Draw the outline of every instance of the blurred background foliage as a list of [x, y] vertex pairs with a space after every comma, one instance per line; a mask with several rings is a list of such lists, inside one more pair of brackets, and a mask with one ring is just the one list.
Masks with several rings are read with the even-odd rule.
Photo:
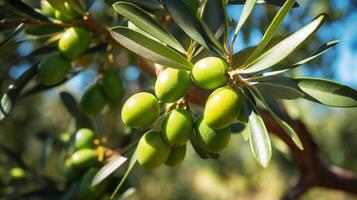
[[[158, 193], [162, 199], [278, 199], [298, 175], [298, 171], [292, 162], [287, 146], [277, 138], [273, 138], [274, 148], [273, 161], [268, 168], [263, 169], [255, 162], [250, 152], [249, 146], [239, 134], [233, 136], [229, 147], [222, 154], [219, 160], [201, 160], [190, 147], [188, 155], [181, 166], [174, 168], [163, 166], [153, 172], [136, 167], [128, 181], [137, 186], [137, 192], [130, 199], [158, 199]], [[20, 165], [15, 160], [21, 158], [25, 164], [23, 168], [28, 171], [26, 179], [15, 188], [0, 187], [0, 199], [2, 194], [17, 191], [27, 191], [51, 186], [61, 179], [61, 140], [66, 132], [74, 132], [74, 121], [60, 100], [59, 93], [67, 90], [79, 100], [85, 87], [95, 79], [97, 68], [105, 62], [105, 50], [96, 55], [84, 56], [76, 65], [86, 67], [85, 71], [59, 87], [21, 99], [10, 117], [0, 123], [0, 177], [7, 177], [10, 169]], [[320, 13], [328, 13], [328, 20], [311, 41], [300, 50], [301, 55], [330, 40], [339, 39], [340, 43], [321, 57], [291, 72], [295, 77], [300, 75], [330, 78], [357, 89], [357, 2], [353, 0], [321, 0], [317, 1], [297, 0], [301, 6], [291, 11], [279, 32], [283, 36], [287, 36]], [[325, 107], [303, 100], [283, 102], [292, 116], [305, 122], [319, 146], [322, 159], [350, 170], [357, 172], [357, 150], [354, 146], [357, 140], [357, 113], [355, 109], [338, 109]], [[0, 82], [2, 88], [6, 88], [10, 80], [18, 77], [33, 63], [33, 59], [22, 58], [48, 42], [49, 36], [26, 35], [22, 33], [0, 50]], [[235, 52], [258, 43], [264, 31], [278, 9], [272, 6], [257, 5], [234, 46]], [[116, 52], [116, 59], [122, 68], [122, 73], [127, 90], [126, 97], [138, 90], [153, 90], [147, 86], [155, 81], [135, 66], [136, 58], [126, 51]], [[132, 131], [123, 127], [119, 118], [120, 107], [106, 111], [102, 118], [95, 119], [98, 134], [102, 134], [108, 138], [107, 146], [115, 149], [125, 144], [125, 138]], [[90, 10], [97, 20], [109, 26], [121, 24], [125, 22], [103, 1], [96, 1]], [[303, 195], [303, 200], [316, 199], [346, 200], [357, 198], [342, 192], [315, 188]], [[18, 16], [0, 0], [0, 19]], [[242, 8], [241, 4], [228, 7], [228, 14], [236, 21]], [[1, 30], [0, 42], [13, 30]], [[28, 0], [29, 5], [39, 8], [39, 1]], [[10, 158], [4, 154], [6, 148], [10, 150], [16, 155]], [[182, 34], [173, 28], [177, 35]]]

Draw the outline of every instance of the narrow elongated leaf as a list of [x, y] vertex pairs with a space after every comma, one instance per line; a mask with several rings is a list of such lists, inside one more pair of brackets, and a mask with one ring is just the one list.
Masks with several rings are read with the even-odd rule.
[[254, 88], [255, 87], [261, 91], [270, 95], [275, 98], [282, 99], [294, 99], [299, 98], [304, 96], [303, 92], [297, 88], [297, 86], [296, 84], [290, 85], [288, 83], [286, 84], [278, 84], [266, 82], [261, 82], [263, 83], [258, 83], [254, 84]]
[[7, 117], [12, 111], [20, 93], [30, 80], [36, 75], [38, 70], [37, 69], [38, 62], [36, 62], [16, 80], [13, 84], [9, 85], [9, 86], [7, 90], [3, 95], [0, 100], [0, 121]]
[[130, 160], [129, 165], [129, 166], [126, 172], [122, 178], [114, 191], [111, 196], [111, 200], [112, 199], [116, 196], [117, 192], [118, 192], [129, 175], [135, 166], [137, 162], [137, 151], [135, 150]]
[[277, 108], [276, 104], [272, 98], [270, 98], [270, 94], [269, 93], [261, 92], [258, 87], [258, 89], [254, 87], [255, 92], [266, 108], [274, 119], [284, 130], [299, 149], [302, 150], [304, 149], [302, 143], [300, 139], [295, 131], [288, 123], [290, 120], [288, 121], [287, 117]]
[[62, 13], [66, 15], [68, 15], [67, 9], [65, 7], [64, 2], [66, 1], [60, 0], [47, 0], [51, 5], [51, 6], [57, 10], [58, 10]]
[[249, 116], [248, 127], [249, 125], [249, 138], [251, 150], [255, 159], [256, 159], [261, 166], [266, 167], [268, 166], [272, 155], [271, 144], [267, 130], [263, 121], [256, 109], [251, 102], [248, 102], [249, 106], [252, 111]]
[[321, 15], [315, 19], [307, 25], [290, 36], [283, 40], [256, 59], [255, 61], [248, 65], [247, 69], [241, 70], [241, 73], [254, 73], [259, 72], [265, 70], [278, 63], [284, 59], [291, 54], [294, 50], [302, 45], [312, 34], [316, 32], [324, 20], [325, 15]]
[[231, 44], [233, 46], [239, 31], [241, 31], [240, 30], [250, 15], [255, 5], [256, 1], [257, 0], [246, 0], [241, 14], [239, 20], [235, 29]]
[[142, 30], [166, 44], [181, 52], [182, 53], [186, 53], [185, 49], [184, 49], [178, 41], [166, 30], [162, 27], [160, 23], [150, 16], [150, 14], [145, 11], [137, 6], [131, 3], [125, 2], [118, 2], [113, 5], [114, 10], [116, 11], [138, 27]]
[[23, 24], [19, 24], [10, 34], [10, 35], [7, 36], [0, 44], [0, 49], [4, 47], [9, 41], [17, 35], [23, 30], [25, 26]]
[[245, 63], [246, 64], [248, 64], [257, 58], [264, 49], [268, 44], [281, 25], [285, 17], [295, 3], [295, 0], [287, 0], [279, 11], [274, 18], [265, 32], [261, 41], [257, 47]]
[[114, 200], [126, 200], [130, 198], [130, 197], [136, 193], [136, 189], [133, 187], [132, 187], [128, 189], [124, 192], [117, 198]]
[[[277, 6], [283, 6], [286, 1], [287, 0], [257, 0], [257, 3], [260, 4], [269, 4]], [[229, 4], [243, 4], [247, 1], [245, 0], [229, 0]], [[296, 2], [295, 2], [293, 7], [297, 7], [300, 5]]]
[[276, 67], [274, 67], [274, 71], [267, 72], [263, 73], [263, 76], [269, 76], [281, 74], [286, 72], [299, 66], [303, 65], [317, 57], [321, 55], [327, 51], [331, 48], [335, 46], [339, 42], [338, 40], [334, 40], [334, 41], [327, 42], [327, 43], [323, 45], [315, 51], [311, 53], [310, 53], [299, 61], [293, 64], [289, 65], [284, 64], [284, 65]]
[[20, 0], [6, 0], [7, 4], [8, 3], [15, 8], [29, 16], [39, 20], [45, 21], [49, 21], [49, 19], [45, 16], [36, 11], [32, 8]]
[[81, 14], [85, 14], [84, 13], [86, 9], [86, 6], [85, 6], [83, 1], [81, 0], [68, 0], [66, 1], [72, 9]]
[[204, 47], [212, 51], [221, 56], [224, 56], [224, 50], [219, 41], [215, 38], [213, 34], [205, 23], [199, 19], [193, 13], [187, 12], [188, 8], [181, 0], [161, 0], [165, 8], [179, 27], [189, 36], [198, 43]]
[[127, 158], [122, 156], [117, 156], [117, 157], [108, 163], [97, 172], [92, 181], [91, 185], [94, 186], [99, 184], [100, 183], [110, 175], [124, 164], [127, 160]]
[[347, 86], [343, 85], [339, 83], [324, 79], [312, 78], [296, 78], [292, 80], [295, 80], [298, 85], [305, 94], [304, 98], [315, 102], [329, 106], [336, 107], [357, 107], [357, 91]]
[[111, 30], [111, 34], [114, 39], [119, 43], [131, 51], [145, 58], [154, 62], [168, 67], [186, 70], [190, 70], [192, 68], [192, 64], [178, 53], [168, 47], [145, 36], [126, 27], [116, 27]]

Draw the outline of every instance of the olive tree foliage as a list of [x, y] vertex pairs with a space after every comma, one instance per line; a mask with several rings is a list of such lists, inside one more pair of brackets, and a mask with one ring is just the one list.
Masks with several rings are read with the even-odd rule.
[[[357, 92], [352, 88], [330, 80], [310, 77], [287, 77], [290, 71], [320, 56], [339, 42], [335, 40], [325, 41], [313, 50], [302, 55], [295, 52], [309, 44], [310, 40], [326, 20], [326, 14], [320, 14], [298, 29], [282, 37], [278, 35], [281, 25], [291, 9], [299, 9], [299, 4], [293, 0], [270, 1], [258, 0], [205, 0], [186, 0], [106, 1], [112, 8], [115, 14], [111, 28], [96, 20], [89, 10], [94, 0], [41, 1], [41, 9], [32, 7], [23, 0], [7, 0], [3, 7], [16, 13], [0, 22], [7, 36], [1, 41], [0, 48], [7, 47], [17, 42], [15, 38], [20, 34], [26, 34], [25, 39], [39, 40], [42, 45], [20, 59], [31, 63], [31, 66], [14, 80], [9, 80], [1, 94], [0, 120], [6, 120], [22, 98], [60, 86], [84, 71], [88, 63], [97, 63], [99, 67], [96, 80], [88, 86], [79, 103], [69, 92], [61, 92], [60, 97], [64, 105], [76, 121], [76, 128], [68, 139], [62, 139], [63, 159], [63, 187], [55, 192], [63, 194], [61, 198], [68, 199], [75, 197], [81, 199], [96, 198], [110, 192], [112, 198], [118, 198], [132, 191], [123, 185], [136, 163], [148, 168], [154, 168], [162, 164], [175, 165], [183, 160], [187, 141], [191, 143], [198, 155], [204, 159], [216, 159], [228, 141], [235, 124], [244, 124], [250, 133], [244, 136], [251, 148], [252, 155], [262, 167], [268, 167], [272, 154], [271, 144], [266, 126], [258, 110], [263, 107], [280, 126], [295, 145], [302, 151], [304, 147], [297, 132], [292, 128], [290, 120], [280, 108], [276, 100], [301, 98], [328, 106], [345, 108], [357, 106]], [[126, 55], [128, 60], [135, 60], [138, 66], [149, 74], [161, 76], [164, 72], [173, 80], [172, 74], [178, 73], [177, 83], [165, 83], [155, 86], [155, 96], [145, 91], [132, 96], [122, 106], [121, 99], [129, 86], [124, 87], [119, 74], [120, 63], [116, 63], [117, 54]], [[142, 136], [130, 137], [119, 150], [109, 149], [100, 134], [93, 135], [91, 129], [99, 130], [98, 125], [94, 123], [105, 111], [120, 107], [122, 120], [129, 131], [148, 131]], [[233, 48], [237, 41], [237, 37], [252, 18], [251, 13], [260, 4], [266, 4], [277, 9], [259, 42], [254, 46], [235, 52]], [[195, 93], [190, 91], [198, 86], [211, 93], [205, 104], [203, 112], [192, 109], [197, 103], [193, 99]], [[243, 8], [238, 21], [228, 18], [227, 7], [234, 4], [240, 4]], [[118, 180], [111, 180], [112, 173], [125, 166], [127, 172]], [[20, 167], [27, 169], [26, 165], [6, 147], [1, 148], [19, 162]], [[175, 128], [188, 134], [177, 139]], [[204, 67], [200, 68], [201, 61], [204, 66], [213, 66], [215, 71], [205, 71]], [[208, 135], [214, 139], [209, 144], [201, 133]], [[14, 170], [14, 176], [21, 180], [21, 172]], [[165, 84], [173, 84], [172, 89], [163, 88]], [[221, 68], [223, 73], [215, 73]], [[12, 184], [13, 178], [6, 183]]]

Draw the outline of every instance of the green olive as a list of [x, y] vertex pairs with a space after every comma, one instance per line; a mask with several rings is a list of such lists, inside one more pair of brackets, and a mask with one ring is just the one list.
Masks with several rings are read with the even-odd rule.
[[47, 86], [54, 85], [64, 80], [71, 69], [71, 65], [70, 61], [69, 61], [58, 52], [53, 52], [55, 53], [51, 53], [48, 55], [43, 59], [41, 61], [39, 64], [38, 78], [43, 84]]
[[103, 78], [101, 81], [101, 85], [103, 89], [105, 95], [110, 103], [117, 104], [119, 103], [123, 95], [124, 91], [122, 80], [119, 71], [119, 69], [105, 69], [103, 73]]
[[156, 81], [155, 86], [155, 93], [158, 98], [159, 99], [164, 102], [169, 103], [174, 102], [178, 100], [184, 96], [187, 92], [189, 85], [190, 81], [189, 79], [189, 75], [187, 71], [180, 70], [171, 68], [167, 68], [161, 72], [160, 73]]
[[91, 186], [92, 181], [98, 170], [99, 169], [93, 168], [89, 168], [85, 173], [81, 179], [78, 187], [77, 192], [76, 199], [81, 200], [94, 200], [99, 199], [99, 198], [106, 188], [107, 182], [106, 180], [102, 181], [102, 182], [95, 186]]
[[193, 130], [193, 120], [190, 112], [186, 110], [179, 108], [174, 110], [173, 110], [166, 115], [162, 123], [161, 129], [163, 137], [166, 142], [172, 146], [180, 146], [186, 143], [189, 139]]
[[86, 148], [87, 149], [82, 149], [78, 150], [72, 154], [71, 159], [71, 161], [73, 165], [76, 169], [85, 169], [96, 164], [97, 160], [97, 156], [96, 151], [92, 149]]
[[16, 181], [17, 181], [21, 180], [25, 178], [26, 174], [25, 170], [19, 167], [15, 167], [10, 170], [10, 174], [11, 180]]
[[46, 14], [47, 16], [54, 17], [55, 15], [55, 10], [50, 3], [46, 0], [41, 0], [41, 9], [45, 15]]
[[159, 103], [155, 96], [149, 93], [144, 92], [140, 92], [140, 93], [135, 94], [128, 99], [123, 106], [121, 114], [122, 119], [125, 124], [130, 127], [137, 128], [141, 128], [146, 127], [152, 124], [159, 116], [160, 112], [160, 108]]
[[137, 153], [138, 161], [140, 164], [142, 166], [149, 169], [153, 169], [161, 165], [166, 161], [170, 154], [171, 149], [170, 145], [165, 142], [162, 137], [160, 133], [152, 130], [147, 132], [141, 137], [141, 138], [138, 144], [137, 149]]
[[206, 102], [204, 113], [204, 120], [207, 125], [214, 129], [221, 129], [226, 127], [230, 125], [238, 116], [241, 110], [240, 98], [236, 91], [227, 86], [226, 87], [222, 87], [215, 90], [208, 98]]
[[77, 178], [78, 172], [73, 165], [72, 160], [70, 159], [66, 159], [63, 167], [63, 178], [65, 182], [66, 183], [68, 184]]
[[64, 6], [66, 13], [62, 13], [61, 11], [57, 10], [56, 9], [54, 15], [55, 17], [55, 18], [64, 22], [69, 22], [80, 17], [81, 15], [72, 8], [70, 6], [67, 2], [64, 2]]
[[93, 141], [95, 139], [95, 135], [93, 131], [91, 129], [83, 128], [79, 130], [78, 130], [75, 136], [75, 138], [74, 145], [76, 149], [91, 148], [95, 147], [94, 146]]
[[202, 117], [199, 117], [196, 122], [195, 125], [195, 130], [198, 140], [203, 148], [210, 152], [218, 152], [224, 149], [228, 144], [231, 135], [229, 127], [228, 127], [221, 129], [217, 129], [215, 130], [206, 125]]
[[171, 150], [170, 154], [168, 158], [165, 162], [166, 165], [171, 166], [176, 166], [180, 164], [184, 160], [186, 153], [186, 144], [183, 145], [178, 147], [173, 147]]
[[80, 107], [83, 113], [94, 116], [100, 114], [107, 102], [101, 87], [98, 83], [95, 83], [86, 88], [80, 102]]
[[217, 57], [206, 57], [197, 62], [193, 67], [192, 72], [192, 78], [195, 83], [200, 87], [204, 89], [210, 90], [215, 89], [226, 84], [227, 83], [226, 72], [228, 68], [228, 67], [227, 63], [223, 60]]
[[69, 59], [72, 60], [77, 59], [84, 52], [88, 49], [90, 43], [91, 37], [90, 33], [86, 30], [82, 28], [78, 27], [71, 27], [65, 31], [58, 43], [58, 48], [61, 53]]

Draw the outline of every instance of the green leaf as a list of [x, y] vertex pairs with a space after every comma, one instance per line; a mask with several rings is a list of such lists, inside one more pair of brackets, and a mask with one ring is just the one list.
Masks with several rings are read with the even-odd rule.
[[32, 8], [20, 0], [6, 0], [6, 2], [23, 13], [24, 13], [29, 16], [42, 21], [49, 21], [49, 19], [45, 16], [36, 11]]
[[263, 76], [268, 76], [277, 75], [283, 73], [284, 73], [299, 66], [303, 65], [317, 57], [321, 55], [337, 44], [338, 44], [339, 41], [338, 40], [334, 40], [326, 43], [316, 50], [314, 52], [310, 53], [299, 61], [295, 63], [290, 65], [285, 64], [280, 66], [274, 67], [274, 70], [272, 71], [263, 73]]
[[304, 96], [303, 92], [298, 89], [295, 84], [292, 85], [288, 83], [289, 84], [278, 84], [266, 82], [262, 82], [264, 83], [258, 83], [254, 84], [254, 87], [258, 88], [261, 91], [270, 95], [275, 98], [280, 99], [296, 99]]
[[339, 83], [324, 79], [312, 78], [296, 78], [292, 80], [295, 80], [298, 85], [305, 94], [304, 98], [315, 102], [329, 106], [336, 107], [357, 107], [357, 91], [347, 86], [343, 85]]
[[246, 0], [238, 22], [236, 27], [234, 33], [231, 43], [231, 49], [233, 49], [233, 46], [235, 41], [238, 34], [238, 33], [242, 27], [243, 26], [250, 15], [255, 5], [256, 1], [257, 0]]
[[63, 31], [63, 27], [57, 26], [59, 25], [51, 24], [45, 24], [41, 25], [33, 25], [27, 26], [26, 31], [26, 33], [31, 35], [40, 36], [52, 34], [57, 33]]
[[68, 14], [67, 9], [65, 7], [64, 2], [66, 1], [60, 0], [47, 0], [51, 5], [54, 8], [62, 13], [66, 15]]
[[252, 111], [249, 116], [248, 127], [249, 125], [249, 138], [251, 149], [252, 152], [254, 157], [258, 162], [261, 166], [266, 167], [268, 166], [271, 159], [272, 154], [271, 145], [270, 139], [264, 123], [258, 112], [251, 102], [248, 102], [249, 106]]
[[198, 9], [200, 5], [200, 1], [198, 0], [182, 0], [184, 4], [188, 7], [192, 14], [193, 13], [195, 16], [197, 13]]
[[274, 18], [265, 32], [261, 41], [257, 47], [247, 60], [244, 65], [248, 64], [257, 58], [264, 49], [268, 44], [281, 25], [285, 17], [294, 4], [295, 2], [295, 0], [287, 0], [279, 11]]
[[150, 16], [150, 14], [137, 6], [131, 3], [123, 2], [118, 2], [114, 4], [113, 5], [114, 10], [118, 12], [120, 14], [125, 17], [131, 22], [144, 31], [164, 43], [183, 53], [186, 53], [185, 49], [184, 49], [178, 41], [166, 30], [162, 27], [160, 23], [156, 21], [153, 17]]
[[270, 93], [267, 93], [262, 91], [261, 92], [259, 88], [253, 88], [255, 91], [255, 93], [263, 103], [265, 107], [269, 112], [274, 119], [284, 130], [289, 136], [294, 143], [300, 150], [304, 149], [301, 141], [294, 129], [288, 124], [288, 121], [292, 121], [286, 116], [278, 109], [278, 107], [274, 101], [270, 96]]
[[223, 57], [225, 52], [219, 41], [215, 38], [213, 34], [205, 23], [196, 16], [190, 12], [186, 12], [189, 8], [180, 0], [161, 0], [165, 8], [172, 18], [181, 29], [189, 36], [198, 43], [207, 49], [209, 49], [219, 55]]
[[18, 98], [20, 93], [23, 89], [28, 83], [37, 73], [37, 68], [38, 62], [36, 62], [27, 70], [13, 83], [9, 85], [6, 92], [1, 96], [0, 103], [0, 121], [1, 121], [5, 118], [11, 113]]
[[81, 14], [84, 14], [85, 10], [86, 12], [86, 7], [83, 1], [81, 0], [66, 0], [66, 1], [72, 9]]
[[[269, 4], [277, 6], [283, 6], [286, 1], [287, 0], [257, 0], [257, 3], [260, 4]], [[245, 0], [229, 0], [229, 4], [243, 4], [247, 1]], [[295, 2], [293, 7], [297, 7], [300, 5], [296, 2]]]
[[247, 65], [246, 69], [241, 70], [240, 73], [244, 73], [247, 74], [259, 72], [265, 70], [278, 63], [284, 59], [288, 56], [296, 49], [302, 45], [312, 34], [316, 32], [324, 20], [325, 15], [320, 15], [306, 26], [296, 32], [280, 42], [276, 45], [267, 51], [254, 61], [251, 64]]
[[109, 162], [98, 171], [94, 177], [91, 184], [93, 186], [97, 185], [100, 183], [110, 175], [116, 170], [122, 166], [127, 160], [127, 158], [122, 156], [118, 156]]
[[186, 59], [180, 55], [180, 54], [166, 46], [147, 37], [141, 34], [126, 27], [116, 27], [110, 31], [113, 38], [119, 43], [131, 51], [145, 58], [154, 62], [168, 67], [186, 70], [192, 69], [192, 64]]
[[24, 24], [20, 23], [22, 24], [20, 24], [10, 33], [11, 34], [7, 36], [0, 44], [0, 49], [2, 48], [13, 38], [20, 33], [21, 33], [21, 32], [24, 28], [25, 27]]
[[135, 152], [133, 154], [129, 163], [129, 166], [126, 172], [120, 181], [116, 188], [114, 192], [112, 193], [111, 198], [112, 199], [116, 196], [117, 192], [118, 192], [129, 175], [135, 166], [137, 162], [137, 152], [135, 149]]

